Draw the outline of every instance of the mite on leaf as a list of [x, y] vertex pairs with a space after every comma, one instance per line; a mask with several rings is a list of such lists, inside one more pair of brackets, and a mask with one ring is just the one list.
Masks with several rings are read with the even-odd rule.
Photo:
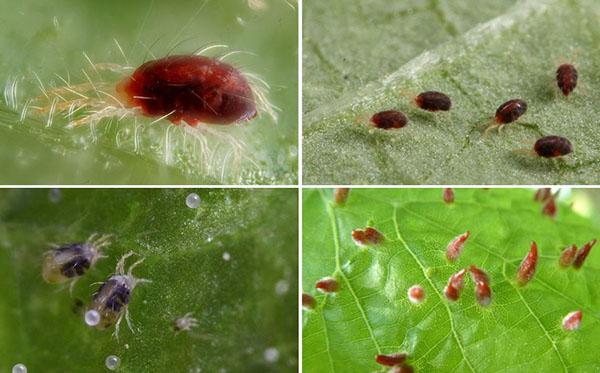
[[485, 130], [484, 134], [486, 134], [490, 131], [497, 128], [499, 132], [503, 129], [504, 125], [514, 122], [520, 118], [526, 111], [528, 106], [526, 102], [520, 99], [514, 99], [506, 102], [499, 106], [496, 111], [494, 119], [495, 123], [490, 126]]
[[414, 100], [416, 105], [421, 109], [433, 112], [438, 111], [449, 111], [452, 105], [451, 99], [445, 94], [440, 92], [432, 91], [427, 91], [420, 94], [416, 96]]
[[578, 73], [575, 67], [571, 64], [566, 63], [559, 66], [556, 72], [556, 76], [557, 84], [564, 96], [567, 96], [574, 90], [577, 85]]
[[470, 235], [470, 231], [466, 231], [466, 232], [456, 237], [447, 245], [446, 252], [446, 256], [449, 261], [452, 262], [456, 261], [462, 253], [466, 241]]
[[455, 301], [459, 298], [463, 288], [464, 284], [464, 276], [466, 272], [466, 269], [462, 269], [450, 276], [447, 285], [444, 289], [444, 293], [447, 299], [451, 301]]
[[375, 359], [378, 364], [386, 366], [395, 366], [404, 363], [407, 357], [407, 353], [399, 352], [401, 353], [387, 354], [379, 354], [375, 356]]
[[445, 188], [443, 192], [443, 198], [445, 203], [450, 204], [454, 202], [455, 196], [454, 192], [452, 188]]
[[334, 200], [337, 205], [344, 205], [348, 197], [350, 190], [349, 188], [336, 188], [334, 191]]
[[579, 310], [568, 313], [563, 319], [562, 322], [562, 326], [564, 330], [569, 331], [579, 329], [581, 323], [582, 317], [582, 311]]
[[371, 122], [374, 127], [386, 130], [395, 129], [401, 128], [407, 125], [408, 121], [407, 117], [401, 112], [396, 110], [385, 110], [387, 111], [382, 111], [375, 114], [371, 117]]
[[326, 277], [321, 279], [316, 282], [315, 287], [318, 290], [323, 293], [333, 293], [337, 292], [339, 288], [339, 284], [335, 278], [331, 277]]
[[383, 242], [384, 238], [383, 234], [374, 228], [370, 227], [366, 227], [365, 229], [356, 229], [352, 231], [351, 235], [353, 240], [357, 245], [361, 247], [365, 247], [371, 245], [375, 245], [379, 244]]
[[414, 304], [419, 304], [423, 302], [425, 298], [425, 292], [422, 286], [418, 285], [413, 285], [408, 289], [407, 294], [409, 301]]
[[316, 301], [314, 297], [306, 293], [302, 293], [302, 305], [303, 309], [307, 310], [312, 310], [314, 309], [316, 305]]
[[536, 242], [532, 242], [531, 245], [530, 250], [526, 257], [522, 261], [517, 272], [517, 283], [521, 286], [526, 285], [533, 277], [535, 273], [538, 259], [538, 248]]
[[561, 267], [566, 268], [570, 266], [573, 262], [575, 258], [577, 251], [577, 246], [574, 244], [564, 249], [559, 259], [559, 263]]
[[592, 240], [586, 243], [577, 253], [573, 262], [573, 267], [576, 269], [580, 269], [584, 263], [591, 250], [596, 243], [597, 241], [596, 239], [592, 239]]

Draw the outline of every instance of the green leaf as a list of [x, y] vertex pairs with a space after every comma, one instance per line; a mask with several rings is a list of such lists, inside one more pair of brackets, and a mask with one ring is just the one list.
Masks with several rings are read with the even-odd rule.
[[[0, 306], [0, 370], [7, 371], [16, 363], [24, 363], [31, 372], [105, 372], [104, 360], [108, 355], [117, 355], [121, 360], [120, 372], [212, 372], [225, 371], [276, 372], [297, 370], [297, 250], [297, 199], [295, 190], [237, 189], [217, 190], [122, 189], [118, 190], [77, 189], [63, 190], [58, 195], [43, 189], [27, 190], [3, 190], [0, 194], [0, 289], [3, 299]], [[118, 341], [111, 336], [113, 327], [102, 331], [86, 326], [83, 315], [99, 285], [114, 273], [117, 260], [131, 249], [146, 260], [134, 270], [134, 276], [153, 281], [138, 285], [132, 293], [129, 309], [136, 334], [131, 332], [123, 320]], [[114, 235], [111, 245], [105, 249], [106, 258], [102, 259], [77, 282], [71, 296], [67, 286], [46, 284], [41, 277], [43, 253], [54, 243], [84, 242], [94, 232]], [[189, 312], [198, 320], [199, 326], [191, 331], [175, 333], [173, 321]], [[188, 208], [184, 202], [191, 191], [197, 193], [202, 201], [197, 209]]]
[[[521, 372], [525, 371], [582, 372], [595, 370], [600, 361], [595, 351], [599, 346], [600, 319], [598, 289], [594, 286], [600, 279], [600, 257], [593, 250], [580, 271], [559, 268], [558, 259], [563, 248], [574, 243], [580, 246], [598, 235], [598, 225], [589, 218], [572, 211], [566, 202], [560, 202], [556, 221], [542, 214], [540, 204], [533, 201], [533, 191], [516, 189], [457, 189], [455, 204], [444, 204], [440, 189], [352, 189], [345, 206], [333, 205], [330, 191], [305, 191], [303, 205], [303, 290], [316, 296], [318, 307], [303, 314], [303, 368], [309, 372], [374, 371], [380, 368], [373, 357], [377, 354], [407, 351], [411, 365], [418, 371], [455, 372]], [[465, 279], [465, 287], [458, 302], [449, 303], [442, 292], [450, 276], [473, 263], [487, 272], [491, 281], [492, 304], [484, 309], [477, 304], [471, 279]], [[529, 251], [531, 240], [539, 243], [540, 255], [536, 273], [532, 281], [522, 288], [516, 284], [515, 275], [521, 261]], [[351, 230], [371, 224], [387, 237], [382, 245], [363, 249], [356, 247], [351, 238]], [[458, 261], [451, 264], [445, 258], [446, 245], [454, 238], [469, 229], [471, 234]], [[340, 284], [339, 292], [331, 295], [316, 295], [314, 282], [326, 276], [334, 276]], [[569, 312], [579, 309], [584, 313], [580, 331], [565, 332], [561, 327], [561, 320]], [[407, 298], [407, 289], [414, 284], [423, 285], [427, 296], [421, 305], [412, 305]], [[581, 203], [580, 194], [574, 194], [574, 202]]]
[[[429, 9], [410, 12], [405, 9], [420, 9], [412, 4], [389, 7], [387, 2], [376, 1], [358, 10], [352, 6], [332, 21], [331, 32], [319, 34], [319, 39], [309, 32], [309, 43], [319, 44], [322, 57], [310, 52], [305, 58], [304, 76], [309, 76], [311, 65], [327, 66], [320, 60], [331, 56], [331, 65], [343, 67], [343, 72], [321, 69], [317, 75], [329, 75], [332, 79], [320, 78], [324, 90], [320, 91], [316, 82], [305, 84], [304, 97], [323, 102], [304, 116], [303, 171], [307, 183], [352, 184], [537, 184], [592, 183], [599, 178], [600, 134], [595, 124], [600, 96], [600, 73], [592, 64], [599, 58], [600, 24], [600, 4], [593, 0], [527, 0], [508, 6], [512, 2], [480, 1], [464, 1], [465, 7], [452, 5], [457, 2], [431, 1]], [[568, 137], [576, 150], [561, 163], [526, 155], [522, 150], [531, 150], [535, 141], [544, 134]], [[523, 98], [529, 105], [527, 113], [515, 124], [509, 124], [502, 133], [483, 134], [499, 105], [512, 98]], [[426, 89], [445, 92], [452, 98], [453, 106], [449, 113], [429, 113], [416, 108], [410, 98]], [[367, 122], [374, 112], [393, 108], [405, 112], [410, 119], [407, 127], [393, 131], [375, 130]], [[573, 61], [579, 72], [579, 86], [567, 99], [558, 92], [555, 79], [556, 67], [563, 61]], [[322, 22], [314, 9], [319, 9], [316, 1], [306, 2], [305, 29]], [[328, 87], [343, 93], [338, 99], [324, 101], [319, 95]], [[349, 59], [347, 65], [337, 60], [353, 53], [367, 56], [360, 65]], [[356, 77], [347, 90], [341, 89], [344, 73]], [[450, 37], [449, 28], [456, 29], [458, 36], [438, 46]], [[360, 32], [353, 25], [373, 24]], [[476, 13], [492, 4], [491, 11]], [[442, 18], [429, 22], [434, 13]], [[329, 44], [337, 39], [336, 48]]]
[[[29, 0], [16, 2], [0, 0], [0, 20], [3, 26], [0, 35], [0, 83], [5, 90], [0, 105], [0, 162], [6, 165], [0, 179], [5, 184], [246, 184], [295, 183], [297, 167], [297, 11], [283, 1], [202, 0], [154, 1], [135, 0], [125, 2], [117, 0], [78, 2], [63, 0], [44, 2]], [[267, 94], [270, 101], [281, 110], [276, 121], [264, 112], [252, 121], [233, 126], [199, 125], [196, 131], [185, 131], [166, 120], [152, 123], [157, 118], [131, 117], [106, 119], [94, 126], [87, 125], [73, 129], [67, 128], [67, 118], [56, 114], [49, 128], [47, 114], [40, 115], [30, 106], [22, 123], [21, 115], [28, 101], [42, 96], [36, 74], [47, 88], [66, 85], [57, 75], [75, 85], [87, 82], [83, 68], [97, 86], [105, 81], [107, 93], [114, 94], [116, 85], [125, 75], [108, 71], [96, 73], [84, 56], [84, 51], [94, 63], [109, 63], [137, 67], [147, 60], [171, 54], [187, 54], [217, 44], [228, 47], [208, 49], [204, 54], [216, 57], [234, 51], [225, 61], [263, 79], [271, 88]], [[246, 144], [236, 160], [234, 151], [236, 142]], [[42, 106], [49, 110], [52, 102], [41, 100]], [[258, 3], [266, 5], [258, 9], [250, 5]], [[11, 88], [16, 80], [16, 94]], [[195, 134], [206, 142], [195, 140]]]

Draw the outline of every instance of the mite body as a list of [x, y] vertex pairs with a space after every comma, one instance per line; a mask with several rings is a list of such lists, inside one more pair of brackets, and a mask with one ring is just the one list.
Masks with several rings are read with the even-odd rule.
[[190, 312], [191, 313], [187, 313], [183, 316], [176, 319], [173, 323], [173, 327], [176, 332], [187, 331], [191, 331], [191, 329], [197, 327], [198, 325], [198, 320], [192, 317], [192, 313]]
[[455, 196], [454, 192], [452, 188], [445, 188], [443, 192], [443, 198], [445, 203], [450, 204], [454, 202]]
[[524, 286], [532, 279], [535, 273], [537, 265], [538, 259], [538, 248], [536, 242], [531, 242], [530, 250], [526, 257], [522, 261], [517, 272], [517, 281], [520, 286]]
[[559, 259], [559, 263], [562, 268], [566, 268], [570, 266], [573, 262], [575, 258], [577, 251], [577, 246], [574, 244], [569, 247], [564, 249]]
[[455, 301], [459, 298], [463, 288], [464, 284], [464, 276], [466, 272], [465, 268], [461, 270], [454, 274], [450, 277], [447, 285], [444, 289], [444, 293], [447, 299], [451, 301]]
[[336, 279], [335, 279], [331, 277], [326, 277], [321, 279], [316, 282], [315, 287], [317, 290], [323, 293], [334, 293], [338, 291], [339, 289], [339, 284]]
[[127, 272], [125, 272], [125, 260], [135, 253], [129, 252], [122, 257], [117, 264], [115, 274], [112, 275], [104, 282], [93, 296], [90, 308], [98, 312], [101, 318], [99, 323], [95, 326], [102, 331], [115, 323], [115, 330], [113, 334], [118, 338], [119, 326], [124, 316], [130, 329], [133, 333], [133, 328], [129, 317], [128, 306], [134, 289], [138, 284], [152, 282], [149, 280], [134, 277], [132, 273], [133, 269], [144, 261], [144, 259], [139, 260], [130, 266]]
[[563, 319], [562, 322], [562, 326], [565, 331], [570, 331], [579, 329], [581, 323], [582, 317], [582, 311], [579, 310], [568, 313]]
[[421, 109], [433, 112], [438, 111], [449, 111], [452, 105], [451, 100], [448, 96], [443, 93], [434, 91], [429, 91], [418, 94], [415, 99], [415, 104]]
[[357, 245], [361, 247], [365, 247], [369, 245], [376, 245], [381, 243], [384, 239], [384, 235], [380, 232], [374, 228], [370, 227], [366, 227], [365, 229], [356, 229], [352, 231], [351, 235], [353, 240]]
[[136, 69], [132, 74], [117, 85], [117, 91], [125, 100], [129, 107], [139, 107], [144, 115], [158, 117], [166, 116], [172, 123], [178, 124], [183, 120], [193, 127], [200, 122], [216, 124], [228, 124], [250, 120], [256, 116], [257, 112], [252, 90], [246, 78], [234, 67], [217, 59], [196, 55], [175, 55], [147, 62]]
[[378, 364], [386, 366], [395, 366], [404, 363], [407, 357], [407, 353], [402, 353], [386, 354], [379, 354], [375, 356], [375, 359]]
[[526, 112], [527, 108], [527, 103], [520, 99], [514, 99], [506, 102], [499, 106], [496, 111], [494, 119], [495, 123], [490, 126], [486, 129], [485, 134], [486, 134], [491, 130], [497, 127], [499, 131], [507, 124], [515, 121], [519, 118]]
[[577, 253], [573, 261], [573, 267], [576, 269], [580, 269], [584, 263], [591, 250], [596, 243], [597, 241], [596, 239], [592, 239], [592, 240], [586, 243]]
[[562, 92], [564, 96], [567, 96], [577, 87], [578, 73], [575, 67], [571, 64], [561, 64], [558, 68], [556, 72], [556, 76], [557, 84], [559, 88]]
[[573, 146], [569, 140], [563, 137], [557, 136], [546, 136], [537, 140], [534, 145], [534, 150], [537, 155], [541, 157], [548, 158], [552, 158], [564, 156], [569, 154], [573, 152]]
[[84, 243], [74, 243], [62, 245], [45, 252], [42, 274], [45, 281], [53, 284], [65, 282], [71, 280], [71, 290], [79, 276], [83, 276], [88, 269], [94, 266], [98, 259], [106, 257], [102, 253], [102, 248], [106, 246], [110, 243], [110, 235], [104, 235], [100, 236], [94, 234]]
[[371, 117], [371, 122], [374, 127], [382, 129], [395, 129], [404, 127], [408, 123], [408, 119], [402, 112], [395, 110], [385, 110], [387, 111], [382, 111], [375, 114]]
[[447, 245], [446, 252], [446, 256], [449, 262], [453, 262], [457, 260], [463, 251], [464, 247], [466, 241], [470, 235], [470, 231], [466, 231], [466, 232], [456, 237]]

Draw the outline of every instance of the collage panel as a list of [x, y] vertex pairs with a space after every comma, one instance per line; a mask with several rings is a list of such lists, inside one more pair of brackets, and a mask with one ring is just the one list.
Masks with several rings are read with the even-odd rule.
[[297, 189], [197, 189], [3, 189], [0, 193], [0, 331], [0, 371], [13, 373], [42, 372], [298, 372], [298, 254]]
[[596, 372], [600, 366], [600, 359], [594, 351], [598, 342], [600, 298], [596, 284], [600, 279], [600, 257], [594, 249], [600, 227], [600, 189], [558, 188], [491, 188], [455, 189], [446, 188], [384, 189], [354, 188], [350, 189], [307, 189], [303, 190], [302, 315], [302, 366], [304, 372]]
[[218, 185], [296, 184], [298, 168], [298, 11], [296, 1], [246, 0], [132, 0], [80, 1], [0, 0], [0, 80], [3, 90], [0, 100], [0, 163], [4, 165], [0, 174], [0, 184], [19, 185]]
[[490, 0], [390, 1], [384, 0], [332, 1], [304, 0], [303, 5], [303, 93], [303, 183], [313, 185], [593, 185], [600, 181], [600, 137], [595, 120], [600, 100], [600, 71], [594, 66], [600, 55], [600, 3], [596, 0]]

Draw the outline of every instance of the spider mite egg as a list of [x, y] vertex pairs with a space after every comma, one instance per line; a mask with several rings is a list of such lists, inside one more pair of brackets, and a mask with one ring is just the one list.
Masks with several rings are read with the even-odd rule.
[[425, 298], [425, 292], [423, 288], [419, 285], [413, 285], [408, 289], [407, 293], [409, 301], [414, 304], [419, 304], [423, 302]]
[[12, 373], [27, 373], [27, 368], [24, 364], [20, 363], [14, 365], [12, 369]]
[[582, 311], [578, 310], [579, 311], [574, 311], [569, 313], [563, 318], [562, 322], [562, 326], [564, 330], [569, 331], [579, 329], [582, 318]]
[[564, 96], [568, 96], [577, 86], [578, 73], [575, 67], [571, 64], [562, 64], [557, 68], [556, 74], [557, 84]]
[[464, 285], [464, 276], [466, 272], [466, 269], [462, 269], [450, 277], [447, 285], [444, 289], [444, 293], [447, 299], [451, 301], [456, 301], [459, 297]]
[[401, 364], [405, 361], [407, 357], [407, 353], [395, 353], [393, 354], [379, 354], [375, 356], [375, 359], [378, 364], [386, 366], [393, 366]]
[[117, 85], [117, 90], [129, 107], [139, 107], [144, 115], [157, 117], [166, 116], [174, 125], [184, 121], [193, 127], [199, 123], [226, 124], [250, 120], [257, 115], [255, 101], [251, 87], [242, 73], [232, 66], [217, 59], [196, 55], [176, 55], [146, 62], [135, 70], [132, 75], [126, 78]]
[[375, 114], [371, 117], [371, 122], [374, 127], [382, 129], [395, 129], [404, 127], [408, 123], [408, 119], [402, 112], [394, 110], [388, 110], [386, 111], [382, 111]]
[[364, 229], [356, 229], [352, 231], [351, 235], [354, 242], [359, 246], [364, 247], [370, 245], [376, 245], [382, 242], [384, 238], [383, 234], [374, 228], [368, 227]]
[[194, 209], [198, 208], [200, 205], [201, 200], [198, 194], [194, 193], [187, 194], [185, 202], [187, 207]]
[[505, 124], [510, 123], [515, 121], [526, 112], [527, 108], [527, 103], [520, 99], [514, 99], [506, 102], [500, 105], [496, 111], [495, 118], [496, 123], [501, 124]]
[[445, 203], [450, 204], [454, 202], [455, 197], [454, 192], [452, 188], [445, 188], [443, 192], [443, 198]]
[[101, 318], [99, 313], [95, 310], [89, 310], [84, 314], [84, 319], [85, 323], [89, 326], [95, 326], [99, 324]]
[[102, 248], [109, 244], [110, 235], [104, 235], [99, 237], [95, 233], [84, 243], [74, 243], [62, 245], [46, 252], [44, 256], [44, 260], [42, 272], [42, 276], [47, 283], [62, 283], [68, 280], [73, 280], [84, 275], [89, 268], [94, 266], [98, 259], [102, 258]]
[[559, 263], [561, 267], [566, 268], [570, 266], [573, 262], [575, 258], [577, 251], [577, 246], [574, 244], [564, 249], [559, 259]]
[[331, 293], [335, 292], [339, 289], [339, 285], [338, 283], [334, 278], [330, 277], [326, 277], [322, 279], [321, 279], [316, 282], [315, 287], [318, 290], [323, 293]]
[[573, 267], [577, 269], [580, 269], [584, 263], [589, 253], [598, 240], [594, 239], [584, 245], [577, 253], [573, 262]]
[[315, 308], [316, 304], [316, 302], [315, 298], [310, 295], [306, 293], [302, 293], [302, 307], [306, 310], [311, 310]]
[[522, 261], [517, 272], [517, 283], [522, 286], [526, 285], [533, 277], [535, 273], [538, 259], [538, 248], [536, 242], [531, 242], [530, 250], [526, 257]]
[[120, 358], [114, 355], [109, 355], [105, 360], [105, 364], [106, 368], [112, 371], [116, 370], [120, 364]]
[[457, 260], [462, 252], [466, 241], [470, 235], [470, 231], [466, 231], [466, 232], [456, 237], [447, 245], [446, 252], [446, 256], [449, 261], [453, 262]]
[[562, 156], [567, 155], [573, 152], [573, 146], [569, 140], [563, 137], [557, 136], [546, 136], [537, 140], [534, 145], [534, 150], [537, 155], [546, 158], [553, 158]]
[[436, 111], [446, 111], [450, 110], [451, 106], [451, 102], [450, 98], [446, 95], [440, 92], [432, 91], [428, 91], [419, 94], [415, 99], [415, 102], [418, 107], [424, 110], [435, 112]]
[[334, 192], [334, 197], [335, 203], [338, 205], [344, 205], [348, 197], [350, 190], [349, 188], [336, 188]]

